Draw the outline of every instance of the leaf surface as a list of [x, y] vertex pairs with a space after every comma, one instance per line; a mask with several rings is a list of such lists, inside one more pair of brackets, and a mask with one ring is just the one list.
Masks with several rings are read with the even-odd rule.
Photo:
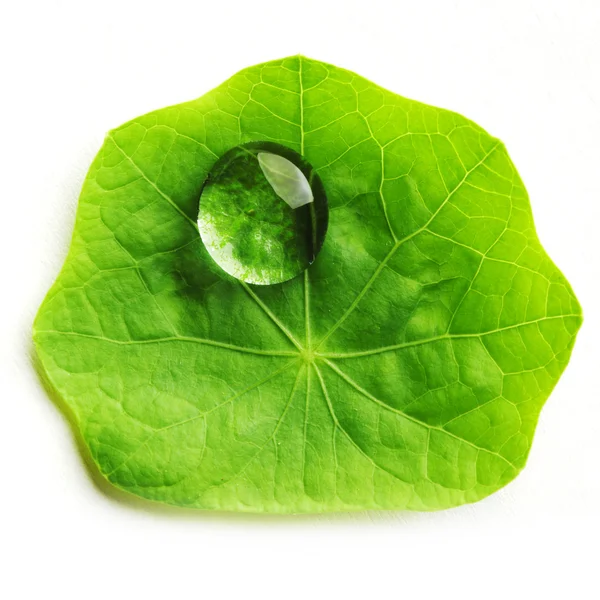
[[[209, 509], [269, 512], [314, 512], [367, 509], [439, 509], [479, 500], [510, 482], [525, 465], [539, 412], [566, 365], [581, 321], [581, 309], [567, 281], [543, 250], [536, 235], [526, 191], [501, 142], [461, 115], [402, 98], [348, 71], [300, 56], [247, 68], [199, 99], [148, 114], [111, 131], [91, 167], [80, 197], [73, 240], [65, 265], [38, 312], [34, 327], [35, 344], [48, 379], [71, 410], [98, 469], [115, 485], [140, 496], [172, 504]], [[300, 152], [316, 169], [327, 191], [330, 209], [328, 235], [316, 262], [302, 275], [277, 286], [250, 286], [227, 275], [213, 262], [201, 242], [196, 225], [200, 188], [214, 161], [235, 145], [270, 140]]]

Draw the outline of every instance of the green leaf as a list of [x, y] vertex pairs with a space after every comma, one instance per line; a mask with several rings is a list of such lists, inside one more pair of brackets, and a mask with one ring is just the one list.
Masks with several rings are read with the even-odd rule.
[[[581, 321], [581, 309], [567, 281], [545, 253], [536, 236], [527, 193], [502, 144], [463, 116], [399, 97], [350, 72], [299, 56], [245, 69], [200, 99], [144, 115], [111, 132], [91, 167], [80, 198], [72, 244], [65, 265], [36, 316], [34, 338], [48, 380], [69, 407], [98, 468], [114, 485], [141, 496], [171, 504], [209, 509], [278, 512], [314, 512], [362, 509], [440, 509], [481, 499], [511, 481], [525, 465], [540, 410], [566, 365]], [[317, 260], [302, 275], [277, 286], [252, 286], [228, 276], [210, 259], [195, 226], [201, 185], [214, 162], [233, 146], [256, 141], [274, 141], [302, 154], [318, 172], [328, 193], [329, 231]]]

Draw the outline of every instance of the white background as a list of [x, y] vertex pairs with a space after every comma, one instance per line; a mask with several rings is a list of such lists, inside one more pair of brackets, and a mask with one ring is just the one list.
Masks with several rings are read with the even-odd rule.
[[[600, 393], [598, 388], [600, 321], [600, 4], [597, 0], [481, 1], [242, 1], [129, 1], [14, 2], [0, 8], [0, 170], [1, 176], [0, 273], [0, 596], [9, 600], [25, 598], [316, 598], [539, 598], [544, 597], [597, 598], [600, 485]], [[512, 485], [476, 505], [434, 514], [380, 513], [281, 518], [210, 514], [159, 508], [98, 486], [81, 460], [67, 422], [43, 390], [32, 367], [30, 333], [32, 318], [65, 258], [78, 195], [85, 173], [107, 130], [149, 110], [200, 96], [243, 67], [297, 52], [353, 70], [398, 93], [465, 114], [504, 140], [528, 188], [541, 241], [578, 293], [586, 317], [569, 366], [543, 412], [527, 468]]]

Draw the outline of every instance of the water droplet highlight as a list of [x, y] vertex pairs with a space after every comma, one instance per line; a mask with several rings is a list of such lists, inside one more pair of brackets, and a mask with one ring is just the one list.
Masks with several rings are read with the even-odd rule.
[[203, 186], [200, 199], [198, 222], [201, 238], [211, 257], [227, 273], [247, 283], [264, 285], [284, 282], [302, 273], [315, 259], [322, 246], [326, 234], [328, 218], [327, 200], [322, 182], [312, 167], [302, 156], [285, 146], [268, 142], [259, 142], [238, 146], [230, 150], [215, 163]]

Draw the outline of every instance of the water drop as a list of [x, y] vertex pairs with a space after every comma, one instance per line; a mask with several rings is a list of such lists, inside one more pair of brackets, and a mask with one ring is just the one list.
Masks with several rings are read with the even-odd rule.
[[221, 268], [234, 277], [251, 284], [274, 284], [286, 281], [302, 273], [315, 259], [322, 246], [327, 228], [328, 214], [326, 195], [321, 180], [311, 166], [302, 156], [285, 146], [268, 142], [257, 142], [234, 147], [217, 160], [207, 178], [201, 192], [198, 221], [201, 238], [210, 255]]

